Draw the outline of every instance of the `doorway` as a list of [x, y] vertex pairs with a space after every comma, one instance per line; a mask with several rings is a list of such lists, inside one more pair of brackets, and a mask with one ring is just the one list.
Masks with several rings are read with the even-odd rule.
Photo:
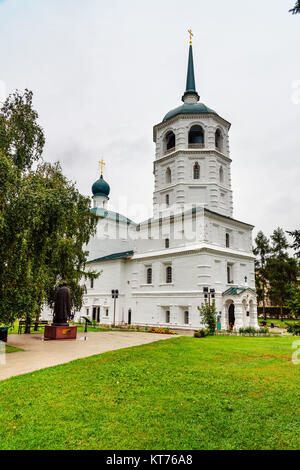
[[100, 307], [93, 307], [93, 313], [92, 317], [93, 321], [97, 321], [95, 322], [100, 323]]
[[128, 325], [131, 325], [132, 321], [132, 313], [131, 309], [129, 309], [128, 314]]
[[234, 327], [235, 323], [235, 305], [233, 304], [232, 303], [229, 307], [229, 325], [230, 327]]
[[96, 321], [97, 312], [97, 308], [95, 307], [93, 307], [93, 311], [92, 320], [95, 321]]

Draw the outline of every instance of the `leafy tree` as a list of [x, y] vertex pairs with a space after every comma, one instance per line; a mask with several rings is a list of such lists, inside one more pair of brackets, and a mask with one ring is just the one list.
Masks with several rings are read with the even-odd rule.
[[295, 251], [295, 256], [298, 258], [300, 258], [300, 230], [296, 230], [292, 232], [287, 232], [290, 236], [294, 238], [294, 241], [292, 245], [291, 246]]
[[212, 304], [206, 303], [208, 302], [202, 303], [201, 307], [198, 307], [198, 308], [202, 322], [208, 329], [209, 333], [213, 335], [215, 333], [216, 329], [217, 323], [216, 319], [217, 313], [215, 305], [215, 301], [213, 301]]
[[257, 235], [255, 242], [256, 246], [253, 251], [256, 257], [256, 287], [258, 298], [263, 304], [263, 313], [265, 321], [266, 319], [266, 301], [267, 281], [266, 264], [271, 251], [269, 239], [260, 231]]
[[0, 112], [0, 148], [4, 154], [8, 156], [17, 168], [21, 171], [27, 170], [31, 168], [33, 163], [41, 158], [45, 142], [44, 131], [38, 123], [38, 113], [32, 108], [33, 93], [26, 89], [24, 93], [17, 91], [10, 95], [6, 100]]
[[73, 308], [81, 308], [84, 286], [80, 285], [81, 279], [99, 277], [96, 273], [85, 271], [87, 255], [84, 247], [95, 232], [97, 220], [95, 215], [90, 210], [90, 199], [81, 195], [73, 184], [64, 177], [59, 164], [39, 163], [36, 170], [31, 169], [33, 163], [40, 159], [44, 140], [43, 133], [37, 122], [37, 114], [32, 108], [32, 92], [25, 92], [24, 96], [17, 93], [9, 97], [4, 107], [4, 112], [0, 112], [0, 290], [0, 320], [8, 324], [18, 318], [38, 317], [44, 302], [53, 303], [54, 293], [59, 283], [63, 280], [69, 283], [72, 293]]
[[274, 230], [273, 234], [271, 236], [272, 245], [271, 250], [274, 255], [281, 258], [285, 258], [287, 255], [287, 249], [289, 248], [289, 244], [284, 232], [282, 228], [278, 227], [278, 228]]
[[300, 13], [300, 0], [297, 0], [296, 4], [295, 4], [294, 8], [293, 8], [290, 10], [289, 11], [293, 13], [291, 14], [296, 14]]
[[280, 306], [281, 312], [281, 319], [283, 319], [283, 307], [289, 297], [289, 291], [293, 284], [295, 284], [297, 280], [298, 268], [298, 261], [294, 258], [290, 258], [287, 251], [289, 245], [283, 230], [278, 227], [271, 236], [272, 244], [271, 250], [273, 255], [268, 260], [266, 264], [266, 272], [268, 280], [269, 280], [270, 288], [269, 294], [272, 301]]
[[297, 285], [293, 285], [289, 290], [288, 295], [289, 293], [289, 295], [286, 302], [286, 307], [288, 307], [291, 312], [296, 318], [300, 317], [300, 291]]

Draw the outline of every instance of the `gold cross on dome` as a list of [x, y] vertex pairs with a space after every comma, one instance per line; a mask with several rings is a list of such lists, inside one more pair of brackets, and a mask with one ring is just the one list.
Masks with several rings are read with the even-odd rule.
[[101, 176], [103, 176], [103, 169], [106, 164], [103, 159], [103, 157], [100, 162], [99, 161], [101, 168]]
[[194, 35], [191, 29], [189, 29], [188, 32], [190, 36], [190, 45], [192, 45], [192, 39], [194, 36]]

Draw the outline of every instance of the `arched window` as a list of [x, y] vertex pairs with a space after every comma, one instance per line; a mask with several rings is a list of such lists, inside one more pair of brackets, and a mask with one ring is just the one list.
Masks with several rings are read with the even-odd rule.
[[172, 282], [172, 267], [170, 266], [169, 265], [166, 269], [166, 282], [167, 284], [171, 284]]
[[194, 180], [199, 180], [200, 178], [200, 167], [198, 163], [196, 162], [193, 168], [193, 176]]
[[219, 170], [219, 177], [220, 183], [224, 183], [224, 171], [222, 165]]
[[165, 248], [167, 248], [167, 250], [170, 246], [170, 240], [169, 239], [165, 239]]
[[165, 150], [167, 151], [171, 151], [169, 150], [175, 149], [176, 143], [176, 139], [175, 135], [172, 131], [168, 133], [167, 134], [165, 137]]
[[215, 135], [215, 145], [217, 149], [222, 151], [223, 149], [223, 136], [220, 130], [218, 129], [217, 128]]
[[167, 324], [170, 323], [170, 312], [168, 309], [166, 312], [166, 322]]
[[184, 322], [187, 326], [189, 323], [189, 313], [190, 312], [186, 311], [184, 313]]
[[152, 284], [152, 268], [148, 268], [147, 271], [147, 284]]
[[204, 132], [202, 127], [198, 125], [196, 125], [192, 127], [189, 132], [189, 147], [192, 148], [203, 148], [205, 140], [204, 139]]
[[166, 183], [171, 183], [172, 181], [172, 173], [170, 168], [167, 168], [166, 173]]

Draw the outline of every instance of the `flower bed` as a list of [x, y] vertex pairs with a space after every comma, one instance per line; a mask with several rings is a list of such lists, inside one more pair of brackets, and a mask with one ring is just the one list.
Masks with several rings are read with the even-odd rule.
[[158, 328], [150, 328], [149, 332], [151, 333], [162, 334], [176, 335], [176, 333], [168, 329]]

